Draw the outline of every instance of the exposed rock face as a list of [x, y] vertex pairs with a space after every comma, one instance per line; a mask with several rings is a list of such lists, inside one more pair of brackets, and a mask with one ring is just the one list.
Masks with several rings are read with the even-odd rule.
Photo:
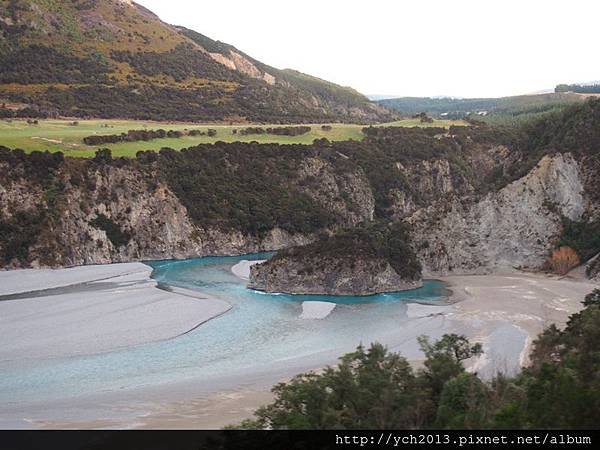
[[[51, 226], [44, 226], [29, 247], [27, 265], [15, 260], [3, 266], [7, 268], [29, 267], [52, 267], [192, 257], [211, 255], [229, 255], [278, 250], [292, 246], [307, 244], [316, 238], [310, 234], [292, 234], [278, 227], [273, 228], [259, 237], [239, 231], [199, 226], [191, 220], [188, 210], [166, 184], [132, 167], [107, 166], [84, 172], [85, 183], [78, 180], [84, 168], [63, 166], [59, 175], [64, 187], [61, 197], [60, 216], [52, 220]], [[306, 162], [304, 176], [310, 173], [323, 177], [324, 182], [318, 190], [306, 190], [310, 197], [338, 213], [342, 224], [349, 226], [373, 218], [374, 202], [368, 182], [362, 173], [335, 175], [326, 164], [316, 160]], [[24, 176], [12, 176], [4, 179], [0, 176], [0, 222], [13, 220], [19, 213], [33, 214], [47, 207], [47, 194], [42, 186]], [[128, 238], [126, 245], [115, 245], [106, 231], [93, 224], [100, 214], [115, 224]], [[0, 162], [0, 170], [19, 170]], [[341, 191], [350, 193], [347, 202], [340, 200]], [[0, 255], [3, 250], [0, 240]]]
[[424, 273], [430, 275], [456, 273], [477, 273], [495, 270], [511, 270], [517, 267], [538, 267], [542, 264], [561, 231], [561, 215], [575, 221], [580, 220], [587, 207], [579, 164], [570, 154], [557, 154], [553, 156], [545, 156], [529, 174], [497, 192], [490, 193], [481, 199], [469, 202], [456, 197], [449, 202], [439, 202], [416, 212], [409, 219], [414, 229], [413, 239], [424, 268]]
[[336, 174], [330, 162], [316, 158], [309, 158], [303, 162], [298, 174], [300, 183], [309, 178], [319, 179], [318, 186], [304, 191], [317, 202], [328, 205], [328, 209], [343, 217], [350, 226], [366, 221], [370, 221], [374, 219], [375, 202], [371, 186], [363, 171], [359, 169], [352, 173]]
[[592, 280], [600, 283], [600, 254], [592, 258], [586, 266], [586, 274], [588, 278]]
[[353, 230], [345, 231], [330, 237], [324, 237], [309, 245], [284, 250], [276, 254], [271, 260], [251, 267], [248, 287], [269, 292], [280, 292], [296, 294], [351, 295], [359, 296], [413, 289], [421, 286], [421, 267], [407, 242], [406, 228], [399, 224], [391, 225], [373, 224], [360, 226]]
[[401, 277], [391, 266], [388, 262], [381, 258], [325, 258], [317, 254], [312, 257], [304, 257], [299, 259], [293, 256], [285, 256], [265, 263], [252, 266], [250, 270], [250, 277], [249, 288], [270, 292], [278, 292], [296, 294], [344, 295], [360, 296], [414, 289], [422, 286], [422, 281], [418, 279], [409, 279]]

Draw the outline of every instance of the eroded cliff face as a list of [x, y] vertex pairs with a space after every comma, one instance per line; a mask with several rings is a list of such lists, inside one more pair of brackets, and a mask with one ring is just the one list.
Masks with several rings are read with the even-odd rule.
[[312, 257], [283, 257], [273, 261], [255, 265], [250, 268], [250, 277], [249, 288], [270, 292], [298, 294], [341, 295], [360, 296], [414, 289], [422, 286], [422, 279], [411, 279], [400, 276], [387, 261], [379, 258], [365, 258], [358, 255], [354, 258], [329, 258], [316, 254]]
[[[107, 165], [98, 166], [85, 164], [81, 161], [68, 161], [57, 173], [52, 183], [43, 185], [18, 172], [20, 168], [0, 163], [0, 170], [13, 171], [12, 176], [0, 180], [0, 224], [18, 224], [22, 216], [40, 221], [39, 232], [32, 236], [30, 242], [18, 243], [26, 253], [26, 264], [15, 257], [3, 264], [4, 268], [86, 265], [131, 261], [182, 258], [211, 255], [229, 255], [278, 250], [282, 248], [309, 243], [315, 239], [315, 234], [290, 233], [276, 226], [259, 236], [232, 229], [200, 226], [191, 219], [189, 212], [180, 200], [158, 176], [152, 168], [142, 170], [138, 167]], [[318, 176], [324, 180], [318, 189], [305, 188], [308, 195], [315, 201], [336, 212], [341, 226], [350, 226], [373, 218], [373, 196], [363, 173], [346, 173], [336, 176], [326, 162], [315, 160], [306, 162], [300, 180], [307, 176]], [[57, 199], [53, 199], [53, 185], [62, 185]], [[50, 213], [38, 218], [37, 214], [50, 209]], [[0, 245], [0, 253], [7, 250]], [[49, 209], [51, 202], [57, 203]], [[104, 222], [97, 222], [100, 216]]]
[[[392, 203], [389, 210], [393, 219], [404, 219], [422, 208], [422, 204], [429, 205], [441, 198], [472, 195], [482, 188], [482, 184], [487, 177], [496, 170], [503, 171], [505, 166], [512, 164], [518, 156], [504, 145], [473, 145], [468, 147], [463, 147], [463, 160], [460, 166], [454, 161], [443, 158], [412, 161], [408, 164], [396, 163], [397, 177], [403, 177], [412, 188], [410, 192], [403, 190], [395, 189], [390, 192]], [[438, 139], [445, 139], [449, 136], [443, 136]]]
[[592, 280], [600, 283], [600, 254], [597, 255], [589, 261], [585, 268], [585, 273], [588, 278]]
[[[596, 222], [600, 217], [600, 198], [597, 191], [598, 163], [593, 153], [547, 153], [524, 177], [508, 183], [515, 168], [531, 168], [536, 160], [502, 144], [476, 141], [467, 130], [459, 140], [448, 134], [430, 136], [424, 132], [404, 131], [398, 138], [362, 143], [316, 144], [312, 146], [264, 146], [252, 144], [228, 144], [200, 147], [183, 152], [148, 153], [133, 160], [53, 160], [54, 156], [0, 152], [0, 268], [61, 266], [246, 253], [276, 250], [311, 243], [320, 237], [375, 220], [404, 221], [410, 225], [412, 246], [422, 264], [425, 276], [512, 270], [518, 267], [540, 268], [563, 231], [563, 220]], [[372, 270], [383, 277], [391, 279], [385, 268]], [[597, 278], [597, 263], [589, 271]]]
[[468, 274], [519, 268], [539, 268], [547, 258], [562, 229], [562, 216], [578, 222], [588, 207], [579, 163], [570, 153], [545, 156], [529, 174], [498, 191], [490, 193], [479, 199], [468, 199], [455, 197], [450, 200], [435, 203], [414, 213], [408, 220], [413, 226], [413, 238], [416, 249], [424, 267], [424, 273], [429, 276], [456, 273]]
[[302, 162], [298, 175], [299, 183], [302, 187], [308, 179], [318, 180], [318, 183], [310, 183], [310, 187], [306, 186], [302, 189], [310, 198], [319, 203], [325, 205], [338, 216], [343, 217], [344, 222], [351, 226], [366, 221], [370, 221], [374, 219], [375, 203], [372, 189], [366, 176], [360, 168], [354, 172], [338, 174], [330, 162], [317, 158], [309, 158]]

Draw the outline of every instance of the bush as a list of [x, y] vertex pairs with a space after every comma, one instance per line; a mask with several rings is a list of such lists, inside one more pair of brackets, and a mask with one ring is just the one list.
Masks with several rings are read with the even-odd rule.
[[89, 223], [94, 227], [103, 230], [115, 248], [119, 248], [128, 244], [131, 238], [130, 234], [122, 230], [120, 226], [112, 220], [105, 215], [100, 212], [95, 219]]
[[556, 273], [560, 275], [565, 275], [572, 269], [576, 267], [580, 264], [580, 260], [577, 254], [573, 249], [569, 247], [563, 246], [553, 251], [551, 256], [548, 261], [550, 268]]

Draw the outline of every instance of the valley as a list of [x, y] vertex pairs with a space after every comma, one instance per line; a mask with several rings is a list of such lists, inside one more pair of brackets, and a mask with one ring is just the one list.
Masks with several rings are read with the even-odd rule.
[[[428, 23], [414, 52], [379, 54], [397, 38], [361, 15], [354, 28], [337, 17], [327, 25], [339, 41], [320, 38], [316, 28], [291, 45], [285, 39], [293, 24], [285, 8], [258, 9], [238, 23], [241, 5], [230, 10], [229, 36], [238, 36], [240, 48], [163, 19], [132, 0], [9, 0], [0, 5], [0, 428], [210, 428], [231, 426], [240, 429], [524, 429], [597, 427], [600, 399], [598, 348], [600, 319], [600, 84], [574, 82], [563, 72], [554, 92], [496, 97], [510, 77], [510, 92], [530, 92], [531, 80], [519, 80], [529, 68], [487, 60], [486, 38], [452, 35], [452, 41], [468, 46], [480, 68], [456, 62], [456, 55], [427, 53], [429, 35], [436, 36], [436, 52], [450, 38]], [[389, 92], [386, 80], [432, 94], [452, 79], [458, 89], [485, 93], [479, 98], [406, 96], [373, 101], [354, 88], [271, 63], [303, 54], [311, 46], [317, 62], [311, 68], [336, 80], [355, 79]], [[242, 51], [262, 29], [258, 18], [280, 15], [266, 41], [280, 52], [259, 60]], [[186, 17], [212, 25], [223, 18], [203, 15], [214, 5], [187, 3]], [[361, 42], [347, 52], [359, 25]]]
[[[0, 121], [0, 145], [11, 148], [20, 148], [27, 152], [36, 151], [62, 152], [66, 156], [73, 157], [92, 158], [99, 147], [110, 149], [114, 157], [135, 157], [138, 151], [155, 150], [166, 147], [178, 150], [202, 144], [209, 144], [217, 142], [251, 142], [285, 144], [312, 144], [314, 140], [323, 138], [333, 141], [362, 140], [364, 136], [362, 132], [363, 125], [338, 123], [324, 124], [332, 129], [323, 130], [323, 124], [308, 124], [311, 128], [310, 132], [299, 136], [255, 135], [240, 135], [239, 131], [254, 125], [250, 124], [225, 125], [217, 123], [204, 125], [195, 123], [161, 122], [126, 120], [57, 120], [39, 119], [36, 124], [21, 120], [15, 119], [8, 121]], [[86, 136], [109, 135], [125, 133], [130, 130], [145, 130], [153, 130], [161, 129], [178, 131], [195, 130], [206, 132], [213, 128], [217, 133], [213, 136], [186, 136], [178, 138], [166, 138], [143, 141], [96, 145], [87, 145], [82, 141]], [[447, 128], [454, 125], [465, 125], [464, 121], [436, 120], [431, 123], [422, 123], [417, 119], [404, 119], [379, 126], [424, 127], [440, 127]], [[258, 125], [264, 128], [279, 125]]]

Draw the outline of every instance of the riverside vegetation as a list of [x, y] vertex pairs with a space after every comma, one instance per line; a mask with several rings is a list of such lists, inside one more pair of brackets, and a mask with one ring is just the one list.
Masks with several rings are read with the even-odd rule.
[[595, 429], [600, 406], [600, 290], [596, 290], [585, 298], [583, 311], [571, 316], [564, 331], [550, 325], [534, 342], [530, 365], [514, 378], [499, 375], [487, 383], [476, 375], [466, 371], [463, 362], [483, 353], [480, 344], [471, 345], [463, 335], [445, 335], [434, 343], [424, 336], [418, 339], [426, 358], [422, 368], [416, 370], [400, 354], [389, 352], [382, 344], [374, 343], [368, 349], [360, 345], [355, 352], [344, 355], [337, 366], [325, 368], [321, 373], [307, 373], [296, 376], [290, 382], [277, 384], [273, 389], [275, 401], [257, 410], [254, 418], [231, 428], [254, 429], [486, 429], [547, 429]]
[[[598, 195], [600, 101], [591, 100], [523, 128], [495, 127], [482, 124], [468, 127], [431, 128], [365, 127], [363, 141], [333, 142], [322, 138], [311, 145], [287, 145], [232, 142], [199, 145], [182, 151], [138, 152], [136, 158], [114, 158], [109, 150], [98, 151], [94, 159], [65, 158], [62, 153], [26, 152], [4, 148], [0, 152], [0, 183], [3, 189], [0, 199], [0, 254], [3, 266], [18, 267], [124, 261], [140, 258], [162, 258], [273, 250], [313, 241], [323, 232], [335, 232], [375, 220], [404, 221], [409, 230], [410, 242], [420, 262], [436, 259], [449, 272], [457, 265], [446, 256], [469, 258], [469, 265], [483, 264], [476, 257], [489, 247], [487, 234], [479, 235], [480, 244], [450, 248], [457, 227], [440, 230], [444, 242], [437, 243], [436, 230], [457, 213], [487, 202], [508, 188], [511, 197], [502, 197], [502, 206], [529, 191], [535, 200], [536, 214], [527, 213], [520, 221], [522, 227], [544, 218], [543, 236], [527, 232], [518, 235], [535, 249], [533, 263], [540, 267], [556, 246], [572, 246], [583, 263], [600, 251], [598, 236]], [[535, 193], [532, 187], [517, 188], [519, 179], [540, 169], [540, 161], [559, 161], [581, 187], [571, 194], [580, 205], [560, 202], [570, 185], [556, 184]], [[96, 220], [102, 214], [129, 239], [111, 239]], [[455, 253], [470, 251], [473, 256]], [[515, 253], [515, 266], [521, 253]]]

